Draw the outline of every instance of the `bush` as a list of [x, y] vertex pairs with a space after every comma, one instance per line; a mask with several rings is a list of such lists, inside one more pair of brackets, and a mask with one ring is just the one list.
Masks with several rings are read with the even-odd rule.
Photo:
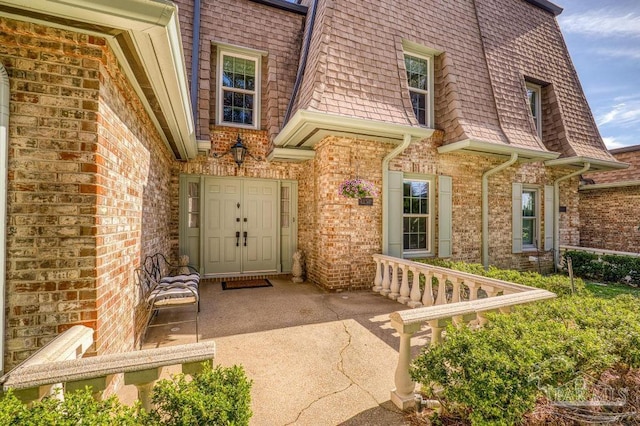
[[566, 259], [571, 257], [574, 275], [584, 278], [607, 282], [620, 282], [636, 286], [640, 286], [640, 258], [627, 256], [613, 255], [600, 255], [579, 251], [568, 251], [563, 254]]
[[163, 420], [160, 424], [173, 426], [200, 425], [248, 425], [252, 414], [250, 406], [250, 394], [251, 382], [246, 377], [241, 367], [235, 366], [227, 369], [218, 367], [214, 370], [210, 369], [205, 370], [202, 374], [196, 375], [192, 381], [187, 381], [182, 373], [169, 380], [159, 381], [154, 388], [153, 401], [156, 407], [156, 414]]
[[[521, 272], [513, 270], [504, 270], [492, 266], [487, 270], [480, 264], [470, 264], [440, 259], [429, 259], [420, 261], [429, 264], [487, 277], [543, 289], [553, 292], [559, 295], [567, 295], [572, 294], [571, 280], [567, 277], [562, 275], [554, 275], [544, 276], [538, 273], [532, 272]], [[581, 279], [576, 279], [574, 282], [576, 293], [583, 293], [585, 288], [584, 283]]]
[[441, 395], [443, 406], [448, 410], [478, 425], [488, 424], [507, 425], [521, 423], [525, 414], [533, 409], [543, 389], [554, 389], [574, 379], [578, 373], [597, 378], [606, 369], [614, 365], [640, 368], [640, 312], [636, 309], [637, 299], [626, 296], [610, 299], [600, 299], [588, 296], [562, 298], [537, 304], [516, 307], [511, 315], [489, 314], [489, 323], [482, 329], [473, 331], [465, 327], [459, 329], [449, 326], [443, 344], [428, 349], [413, 362], [412, 377], [423, 385], [423, 391], [434, 393], [433, 388], [444, 388]]
[[145, 412], [138, 403], [133, 407], [122, 405], [115, 396], [102, 401], [94, 400], [89, 388], [82, 391], [66, 393], [64, 402], [48, 397], [28, 406], [24, 404], [10, 391], [0, 399], [0, 424], [20, 426], [72, 426], [81, 425], [100, 426], [201, 425], [248, 425], [252, 413], [250, 407], [250, 392], [251, 382], [246, 377], [242, 368], [237, 366], [227, 368], [206, 366], [202, 372], [195, 375], [190, 382], [181, 373], [170, 380], [162, 380], [155, 385], [152, 398], [157, 407], [149, 413]]

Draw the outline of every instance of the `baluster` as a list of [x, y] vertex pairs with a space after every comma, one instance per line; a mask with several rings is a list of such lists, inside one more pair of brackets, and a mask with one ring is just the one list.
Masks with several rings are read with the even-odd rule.
[[467, 285], [469, 289], [469, 301], [477, 300], [478, 290], [477, 290], [475, 282], [466, 280], [465, 282]]
[[397, 299], [399, 295], [400, 283], [398, 279], [398, 263], [393, 261], [392, 266], [392, 274], [391, 281], [390, 292], [388, 295], [389, 299], [395, 300]]
[[425, 279], [425, 288], [424, 293], [422, 298], [422, 302], [423, 306], [427, 307], [429, 306], [433, 306], [434, 302], [433, 295], [433, 290], [432, 281], [433, 275], [431, 271], [429, 271], [424, 273]]
[[415, 392], [415, 384], [412, 380], [409, 372], [411, 359], [411, 339], [413, 334], [420, 330], [421, 324], [417, 323], [406, 325], [391, 320], [391, 324], [400, 335], [399, 352], [398, 362], [394, 377], [395, 387], [391, 392], [391, 399], [394, 404], [401, 409], [406, 410], [415, 404], [414, 390]]
[[460, 302], [461, 300], [460, 294], [461, 290], [460, 282], [459, 278], [455, 277], [454, 277], [450, 279], [450, 280], [452, 284], [452, 298], [451, 302], [454, 303]]
[[374, 261], [376, 262], [376, 272], [374, 281], [374, 285], [371, 289], [375, 292], [380, 292], [382, 289], [382, 261], [379, 259], [375, 259], [374, 257]]
[[402, 282], [401, 284], [399, 298], [398, 296], [397, 301], [403, 304], [407, 304], [410, 299], [409, 294], [410, 296], [410, 289], [409, 285], [408, 278], [409, 267], [405, 265], [401, 265], [402, 278]]
[[446, 281], [445, 277], [441, 274], [434, 274], [438, 280], [439, 285], [438, 286], [438, 292], [437, 299], [435, 303], [437, 305], [441, 305], [446, 304]]
[[412, 267], [410, 269], [413, 275], [410, 297], [411, 300], [408, 302], [408, 306], [412, 308], [422, 307], [421, 299], [420, 280], [419, 282], [420, 273], [417, 269]]
[[389, 261], [387, 260], [382, 260], [383, 270], [382, 290], [380, 292], [383, 296], [387, 296], [390, 292], [390, 280]]
[[431, 329], [431, 339], [430, 346], [432, 346], [439, 345], [442, 341], [442, 334], [443, 328], [440, 324], [440, 320], [433, 320], [428, 322], [429, 325]]
[[492, 286], [484, 285], [483, 284], [482, 288], [487, 294], [488, 297], [495, 297], [498, 293], [499, 291], [500, 290]]

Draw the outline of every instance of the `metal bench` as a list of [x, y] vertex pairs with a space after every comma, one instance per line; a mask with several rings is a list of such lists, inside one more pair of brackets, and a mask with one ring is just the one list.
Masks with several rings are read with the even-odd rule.
[[[196, 341], [199, 341], [198, 318], [200, 309], [199, 300], [199, 287], [200, 275], [193, 267], [186, 265], [176, 265], [169, 262], [163, 254], [159, 253], [146, 257], [140, 268], [136, 269], [136, 274], [143, 302], [146, 308], [146, 315], [145, 324], [140, 342], [141, 349], [147, 332], [150, 327], [163, 326], [191, 322], [195, 322]], [[194, 319], [175, 321], [151, 325], [152, 320], [160, 310], [190, 306], [194, 306]]]

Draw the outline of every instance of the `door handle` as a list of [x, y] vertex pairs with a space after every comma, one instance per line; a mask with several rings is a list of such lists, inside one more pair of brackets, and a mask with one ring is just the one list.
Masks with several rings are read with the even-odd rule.
[[236, 245], [238, 248], [239, 244], [240, 232], [238, 231], [236, 231]]
[[244, 231], [243, 234], [244, 240], [244, 244], [242, 245], [247, 246], [247, 231]]

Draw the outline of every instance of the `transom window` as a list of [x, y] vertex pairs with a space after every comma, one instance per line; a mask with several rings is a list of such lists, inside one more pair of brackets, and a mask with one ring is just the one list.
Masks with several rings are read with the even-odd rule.
[[523, 189], [522, 194], [522, 241], [523, 247], [527, 247], [532, 248], [537, 247], [538, 237], [538, 217], [539, 213], [538, 202], [538, 191], [534, 189]]
[[431, 74], [431, 59], [430, 57], [404, 53], [404, 56], [407, 79], [411, 101], [415, 115], [419, 123], [430, 128], [431, 122], [432, 87]]
[[527, 97], [529, 106], [533, 119], [537, 132], [539, 137], [542, 137], [541, 110], [541, 86], [531, 83], [526, 83]]
[[218, 59], [218, 72], [219, 76], [218, 87], [218, 100], [217, 107], [219, 124], [255, 128], [259, 128], [260, 82], [260, 56], [236, 53], [220, 49]]
[[403, 185], [403, 251], [408, 252], [416, 251], [427, 252], [431, 251], [431, 233], [430, 200], [430, 185], [429, 181], [415, 180], [404, 180]]

